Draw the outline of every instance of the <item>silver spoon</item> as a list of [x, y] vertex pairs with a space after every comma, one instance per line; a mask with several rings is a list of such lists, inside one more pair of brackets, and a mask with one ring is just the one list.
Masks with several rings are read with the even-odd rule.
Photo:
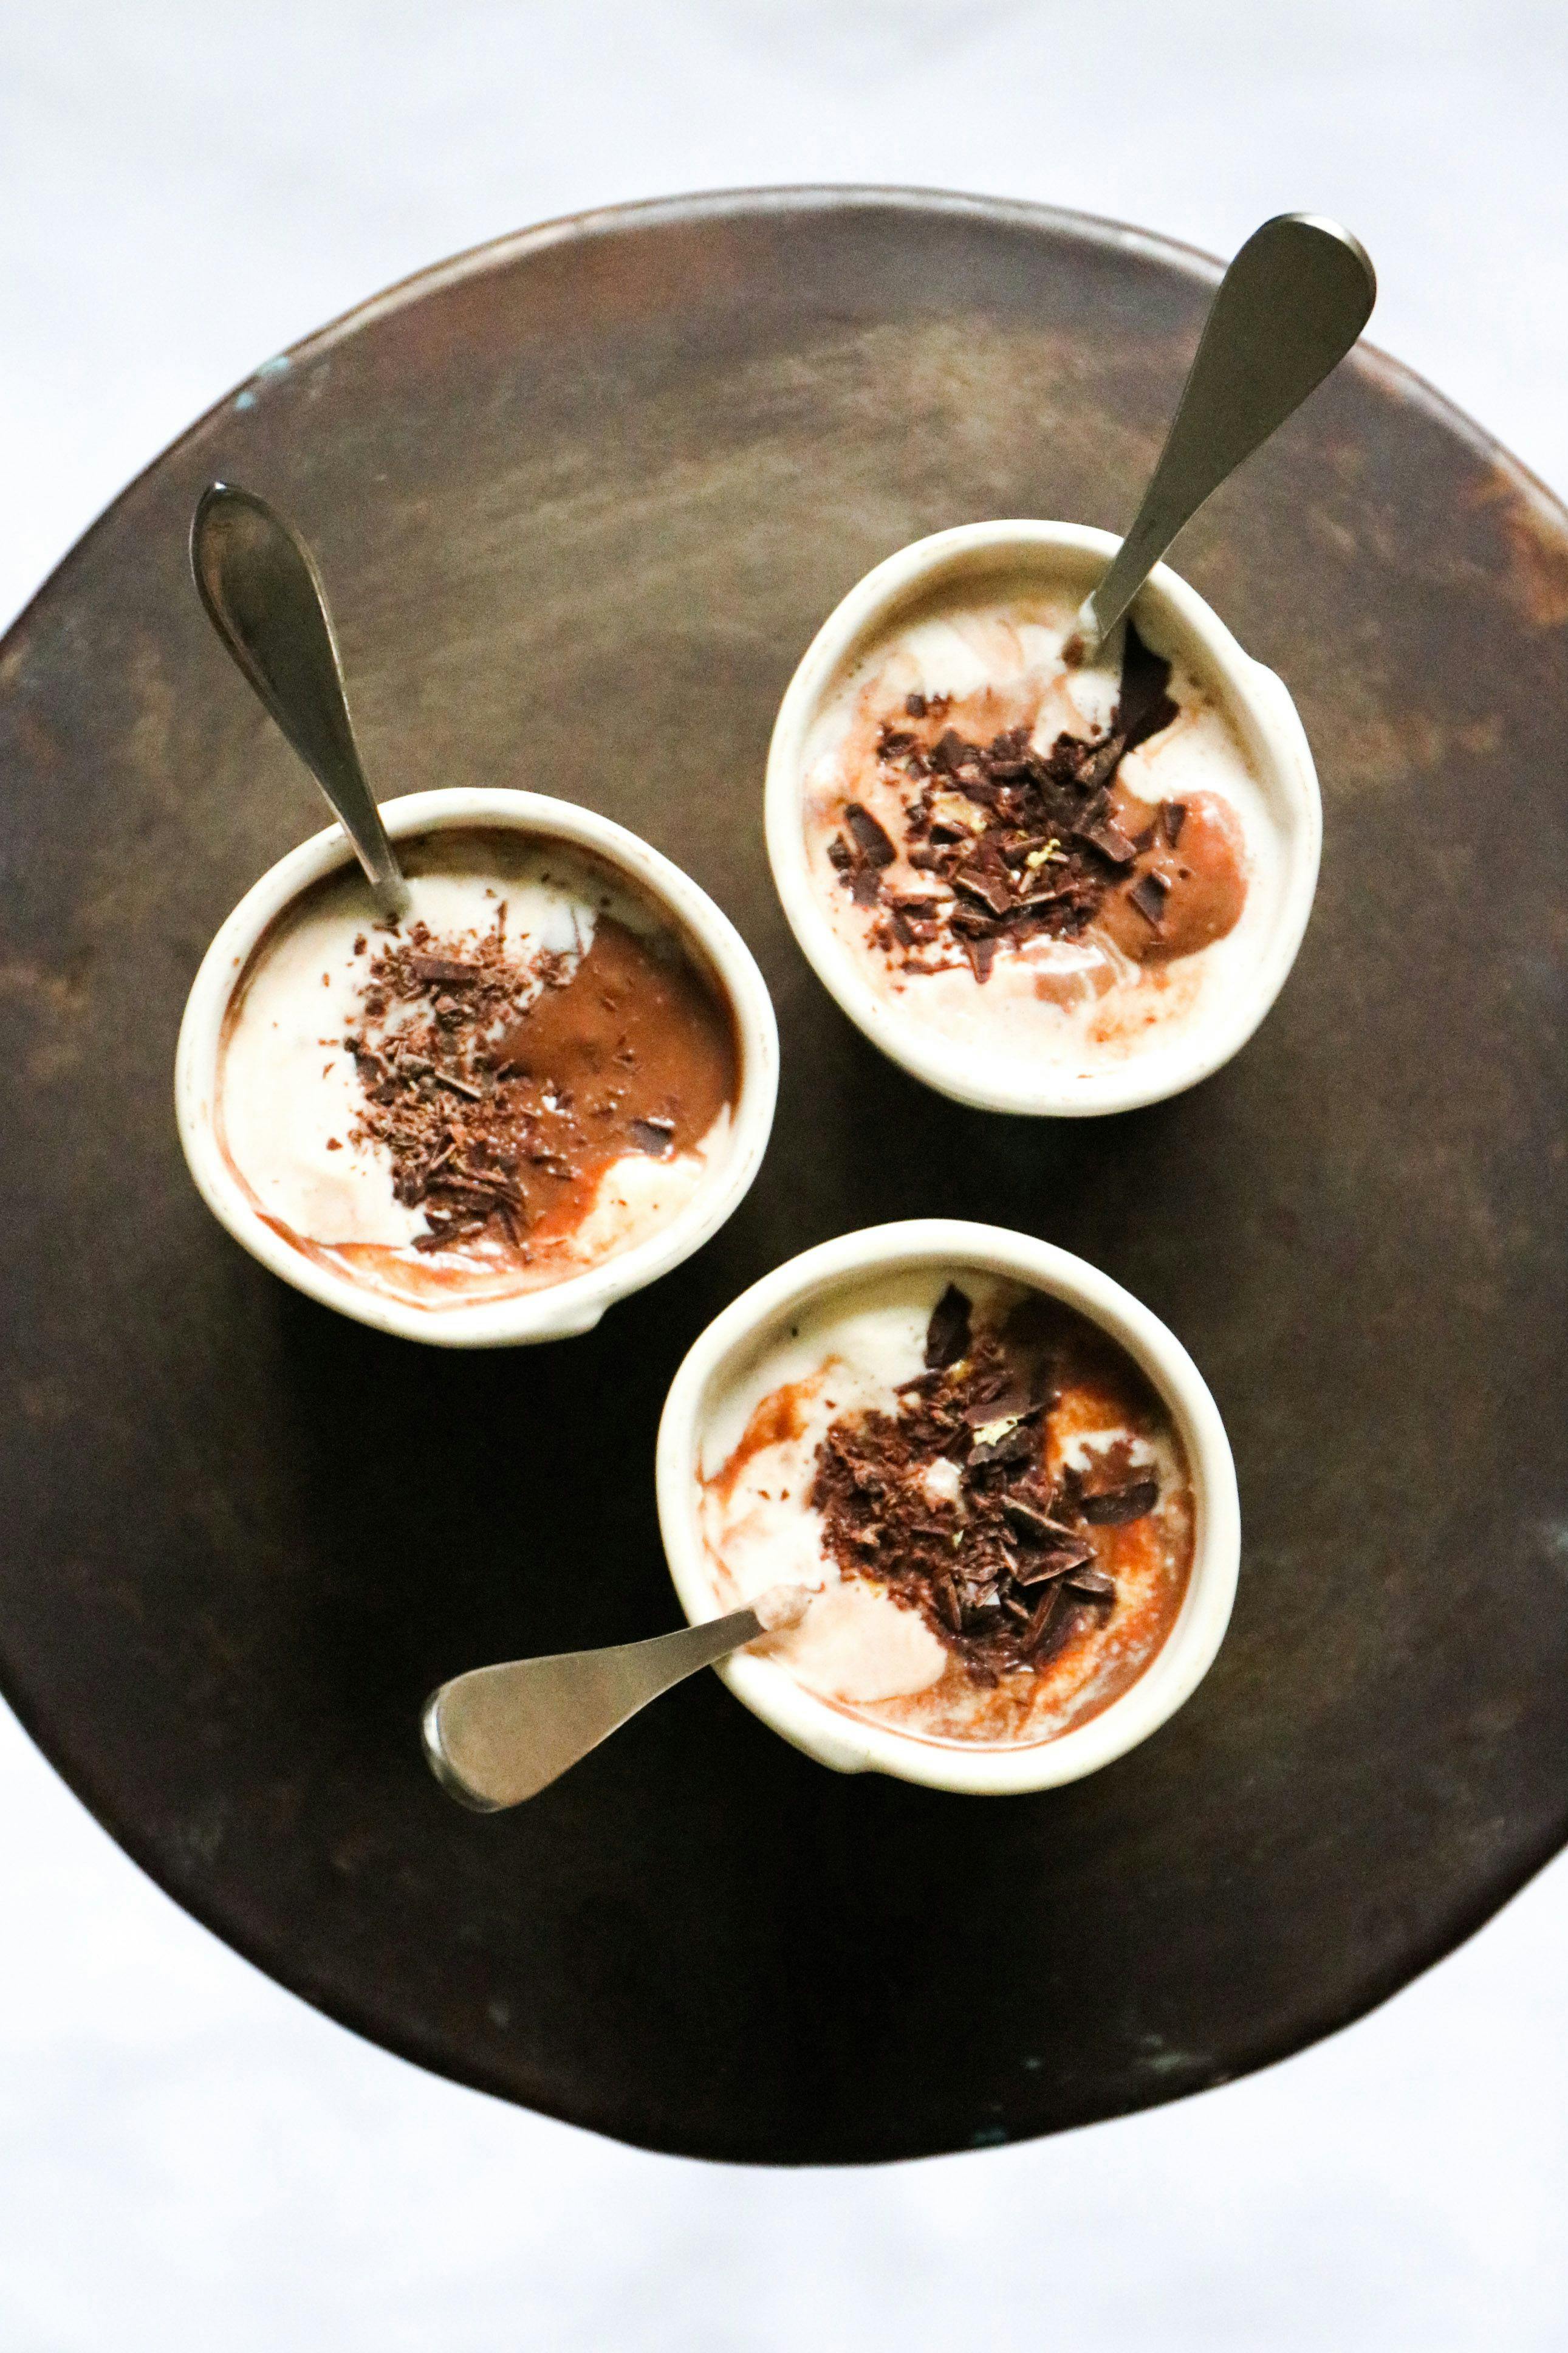
[[1374, 304], [1377, 282], [1370, 259], [1352, 234], [1330, 219], [1305, 213], [1281, 215], [1264, 223], [1235, 255], [1216, 291], [1166, 442], [1137, 516], [1106, 574], [1077, 616], [1084, 659], [1092, 661], [1173, 539], [1212, 492], [1285, 421], [1354, 344]]
[[239, 669], [296, 752], [310, 768], [353, 843], [382, 916], [395, 923], [409, 912], [409, 891], [363, 770], [350, 721], [337, 643], [319, 574], [309, 549], [289, 524], [258, 496], [222, 482], [213, 482], [197, 501], [191, 532], [190, 558], [195, 582], [209, 617]]
[[517, 1804], [541, 1791], [663, 1691], [765, 1634], [799, 1623], [815, 1595], [805, 1588], [781, 1585], [767, 1591], [751, 1607], [650, 1640], [601, 1649], [526, 1660], [469, 1671], [440, 1685], [425, 1705], [421, 1726], [427, 1762], [447, 1793], [474, 1810], [489, 1812]]

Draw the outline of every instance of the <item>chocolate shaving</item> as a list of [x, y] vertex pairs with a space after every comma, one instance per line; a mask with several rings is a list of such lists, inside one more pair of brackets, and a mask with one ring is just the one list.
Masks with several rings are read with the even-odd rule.
[[1172, 885], [1163, 877], [1152, 870], [1142, 874], [1127, 893], [1129, 901], [1152, 925], [1157, 928], [1162, 924], [1165, 903]]
[[1087, 1540], [1073, 1539], [1041, 1555], [1026, 1554], [1021, 1556], [1014, 1575], [1021, 1585], [1029, 1586], [1057, 1579], [1085, 1567], [1095, 1559], [1093, 1545]]
[[1025, 1420], [1014, 1422], [994, 1440], [982, 1441], [973, 1446], [967, 1457], [968, 1465], [973, 1469], [991, 1464], [1026, 1461], [1037, 1454], [1038, 1436]]
[[972, 1304], [966, 1293], [950, 1282], [940, 1297], [929, 1321], [923, 1356], [928, 1368], [946, 1368], [962, 1359], [969, 1349], [972, 1326]]
[[[873, 1579], [921, 1616], [974, 1680], [984, 1684], [1011, 1671], [1041, 1672], [1080, 1631], [1101, 1622], [1117, 1586], [1102, 1565], [1113, 1539], [1096, 1536], [1079, 1504], [1083, 1473], [1052, 1486], [1046, 1469], [1047, 1427], [1041, 1419], [1058, 1401], [1051, 1347], [1025, 1317], [1008, 1318], [1000, 1330], [975, 1326], [971, 1302], [957, 1283], [949, 1283], [930, 1316], [926, 1338], [927, 1370], [900, 1385], [897, 1412], [858, 1411], [835, 1419], [818, 1445], [808, 1501], [822, 1516], [824, 1548], [845, 1574]], [[933, 1495], [928, 1474], [945, 1465], [942, 1499]], [[1096, 1468], [1114, 1474], [1121, 1460], [1113, 1452]], [[957, 1495], [947, 1485], [957, 1465]]]
[[1014, 902], [1015, 894], [1005, 873], [978, 871], [971, 868], [958, 871], [952, 879], [956, 890], [973, 898], [994, 915], [1005, 915]]
[[1051, 1586], [1041, 1599], [1030, 1617], [1025, 1631], [1024, 1645], [1026, 1655], [1037, 1663], [1041, 1663], [1041, 1645], [1052, 1620], [1061, 1605], [1063, 1597], [1060, 1586]]
[[1105, 857], [1118, 866], [1131, 863], [1137, 854], [1136, 845], [1114, 821], [1107, 818], [1081, 829], [1079, 837], [1087, 840]]
[[434, 955], [410, 954], [407, 959], [408, 969], [414, 977], [426, 984], [434, 983], [447, 987], [475, 985], [483, 977], [483, 967], [477, 964]]
[[1159, 1493], [1157, 1480], [1145, 1477], [1103, 1493], [1083, 1495], [1080, 1507], [1083, 1518], [1093, 1525], [1121, 1525], [1141, 1518], [1154, 1509]]
[[[1127, 625], [1119, 701], [1108, 732], [1090, 738], [1063, 733], [1042, 756], [1023, 725], [977, 744], [943, 723], [952, 696], [906, 695], [901, 726], [884, 722], [877, 744], [884, 780], [900, 788], [902, 817], [885, 822], [860, 800], [849, 802], [826, 853], [846, 891], [872, 915], [868, 936], [908, 973], [927, 973], [968, 965], [978, 986], [989, 980], [996, 955], [1016, 950], [1035, 935], [1079, 938], [1155, 836], [1149, 827], [1135, 840], [1115, 816], [1112, 790], [1124, 754], [1170, 723], [1178, 709], [1167, 691], [1172, 668]], [[900, 857], [913, 870], [948, 886], [918, 917], [896, 901], [886, 912], [882, 878]], [[1161, 927], [1163, 878], [1144, 875], [1129, 894], [1151, 924]], [[1173, 846], [1185, 805], [1164, 804], [1159, 822]]]
[[651, 994], [679, 1022], [689, 1018], [674, 980], [665, 997], [664, 965], [651, 944], [607, 915], [580, 957], [508, 945], [500, 906], [489, 931], [438, 939], [423, 921], [384, 929], [363, 974], [355, 1019], [343, 1037], [364, 1100], [348, 1141], [376, 1145], [385, 1155], [393, 1197], [405, 1208], [424, 1209], [427, 1231], [410, 1239], [426, 1254], [476, 1238], [527, 1255], [526, 1233], [547, 1211], [560, 1231], [563, 1210], [584, 1213], [584, 1182], [627, 1150], [664, 1158], [679, 1146], [682, 1096], [669, 1070], [656, 1073], [642, 1050]]
[[868, 864], [879, 868], [892, 864], [898, 854], [893, 841], [879, 820], [858, 800], [847, 804], [844, 813], [846, 822], [858, 848]]
[[1125, 624], [1117, 727], [1124, 733], [1126, 748], [1134, 748], [1168, 726], [1178, 715], [1178, 707], [1167, 692], [1172, 669], [1171, 662], [1145, 646], [1130, 618]]
[[1003, 1510], [1027, 1540], [1048, 1544], [1070, 1532], [1050, 1519], [1047, 1514], [1025, 1497], [1008, 1494], [1002, 1497]]
[[1166, 843], [1173, 849], [1178, 845], [1187, 813], [1187, 805], [1182, 802], [1167, 801], [1160, 803], [1159, 820]]
[[989, 979], [998, 943], [994, 935], [965, 936], [962, 944], [977, 984], [983, 985]]
[[628, 1134], [644, 1151], [656, 1157], [668, 1157], [672, 1150], [676, 1129], [674, 1120], [650, 1117], [632, 1120], [628, 1124]]

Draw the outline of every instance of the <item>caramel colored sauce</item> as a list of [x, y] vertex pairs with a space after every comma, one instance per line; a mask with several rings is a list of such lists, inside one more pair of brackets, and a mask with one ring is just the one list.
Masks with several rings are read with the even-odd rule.
[[395, 1296], [436, 1308], [545, 1287], [597, 1263], [574, 1249], [574, 1237], [601, 1203], [606, 1173], [631, 1154], [671, 1162], [699, 1151], [714, 1124], [739, 1096], [739, 1047], [728, 1006], [673, 945], [664, 948], [612, 917], [600, 916], [589, 951], [563, 987], [548, 987], [495, 1045], [498, 1085], [527, 1204], [527, 1225], [514, 1235], [495, 1223], [435, 1251], [366, 1242], [327, 1243], [301, 1236], [273, 1216], [265, 1221], [304, 1255]]
[[1132, 960], [1143, 965], [1163, 964], [1194, 954], [1230, 932], [1240, 918], [1247, 893], [1245, 853], [1239, 827], [1232, 811], [1215, 796], [1196, 793], [1184, 803], [1185, 813], [1175, 847], [1167, 844], [1157, 821], [1157, 810], [1119, 785], [1111, 796], [1115, 821], [1133, 839], [1153, 826], [1155, 843], [1137, 860], [1133, 876], [1152, 872], [1170, 886], [1159, 926], [1152, 925], [1131, 902], [1125, 890], [1112, 891], [1102, 902], [1093, 925]]
[[497, 1071], [510, 1070], [507, 1109], [573, 1172], [553, 1175], [549, 1163], [531, 1163], [527, 1181], [531, 1205], [542, 1228], [581, 1196], [583, 1184], [638, 1143], [637, 1123], [670, 1121], [670, 1153], [693, 1150], [738, 1091], [738, 1057], [731, 1028], [688, 962], [658, 954], [643, 937], [612, 918], [601, 917], [586, 956], [564, 987], [548, 987], [495, 1047]]

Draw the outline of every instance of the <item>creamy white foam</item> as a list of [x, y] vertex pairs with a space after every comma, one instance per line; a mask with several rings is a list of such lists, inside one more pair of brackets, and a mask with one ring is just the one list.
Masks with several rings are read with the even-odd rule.
[[[716, 1405], [704, 1430], [700, 1450], [699, 1521], [710, 1560], [717, 1608], [740, 1607], [781, 1582], [819, 1588], [820, 1596], [797, 1629], [776, 1636], [766, 1647], [805, 1687], [831, 1699], [866, 1703], [921, 1692], [939, 1681], [948, 1654], [922, 1620], [865, 1578], [845, 1578], [823, 1548], [821, 1517], [808, 1504], [817, 1446], [832, 1422], [847, 1411], [896, 1409], [896, 1386], [921, 1369], [927, 1325], [945, 1277], [917, 1271], [880, 1278], [848, 1300], [830, 1299], [763, 1336]], [[789, 1401], [774, 1436], [748, 1452], [731, 1482], [717, 1477], [745, 1438], [758, 1408], [781, 1394]]]
[[[260, 945], [232, 1013], [220, 1060], [217, 1128], [226, 1155], [260, 1209], [305, 1242], [331, 1250], [367, 1245], [404, 1255], [429, 1294], [430, 1261], [417, 1258], [412, 1244], [427, 1229], [424, 1209], [397, 1202], [385, 1146], [353, 1135], [364, 1099], [354, 1060], [342, 1043], [359, 1019], [368, 961], [384, 942], [363, 874], [353, 866], [288, 912]], [[568, 974], [589, 950], [601, 914], [647, 936], [659, 928], [649, 907], [593, 864], [555, 845], [450, 830], [403, 846], [413, 904], [407, 923], [422, 921], [444, 942], [489, 933], [505, 905], [505, 937], [521, 964], [542, 950], [563, 958]], [[725, 1110], [695, 1149], [665, 1160], [627, 1153], [603, 1169], [584, 1217], [529, 1270], [496, 1266], [476, 1276], [483, 1290], [523, 1289], [560, 1280], [635, 1245], [679, 1215], [728, 1145], [731, 1114]], [[361, 1260], [354, 1271], [374, 1288], [402, 1290], [397, 1271]]]
[[[1168, 729], [1124, 756], [1119, 781], [1142, 801], [1187, 801], [1207, 795], [1231, 815], [1242, 841], [1247, 892], [1239, 920], [1223, 938], [1166, 964], [1139, 964], [1094, 929], [1076, 941], [1038, 936], [998, 954], [984, 986], [964, 961], [935, 972], [909, 974], [868, 940], [879, 911], [855, 905], [826, 857], [847, 800], [859, 798], [898, 842], [909, 781], [879, 770], [872, 748], [879, 721], [900, 725], [907, 694], [979, 699], [993, 733], [1011, 723], [1018, 703], [1037, 704], [1032, 744], [1044, 754], [1061, 732], [1087, 737], [1107, 727], [1119, 696], [1112, 672], [1065, 669], [1060, 652], [1074, 626], [1078, 596], [1043, 594], [1036, 585], [968, 604], [948, 594], [874, 645], [845, 671], [819, 710], [806, 741], [802, 804], [809, 871], [827, 921], [896, 1025], [961, 1046], [981, 1066], [1002, 1070], [1021, 1060], [1086, 1077], [1116, 1067], [1226, 1008], [1258, 967], [1283, 899], [1285, 846], [1236, 729], [1178, 662], [1169, 686], [1182, 714]], [[894, 890], [917, 895], [943, 888], [900, 860], [886, 876]]]

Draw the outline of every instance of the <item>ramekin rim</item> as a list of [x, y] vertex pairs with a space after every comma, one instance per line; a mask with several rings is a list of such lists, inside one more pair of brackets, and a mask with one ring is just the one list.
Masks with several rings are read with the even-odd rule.
[[1190, 1354], [1152, 1310], [1089, 1261], [1037, 1237], [972, 1220], [936, 1218], [897, 1221], [838, 1237], [800, 1253], [752, 1285], [707, 1325], [678, 1369], [666, 1400], [656, 1449], [656, 1483], [662, 1541], [678, 1600], [692, 1622], [719, 1613], [706, 1573], [696, 1511], [696, 1482], [706, 1401], [710, 1383], [760, 1329], [805, 1300], [866, 1272], [931, 1263], [1011, 1275], [1065, 1301], [1120, 1340], [1158, 1388], [1182, 1436], [1194, 1481], [1197, 1528], [1188, 1590], [1175, 1626], [1144, 1673], [1093, 1718], [1050, 1741], [1011, 1748], [940, 1743], [861, 1721], [804, 1689], [778, 1662], [737, 1653], [718, 1670], [737, 1697], [783, 1737], [838, 1770], [873, 1769], [931, 1788], [971, 1794], [1015, 1794], [1066, 1784], [1106, 1765], [1151, 1736], [1191, 1696], [1219, 1651], [1234, 1603], [1239, 1566], [1239, 1500], [1232, 1452], [1218, 1409]]
[[1247, 654], [1213, 607], [1170, 565], [1155, 565], [1134, 609], [1151, 600], [1169, 611], [1199, 645], [1271, 752], [1277, 782], [1289, 808], [1280, 904], [1268, 946], [1247, 989], [1199, 1029], [1184, 1052], [1171, 1045], [1099, 1072], [1068, 1077], [1055, 1071], [1031, 1083], [1021, 1069], [1016, 1077], [899, 1017], [861, 976], [852, 955], [833, 931], [809, 875], [800, 810], [800, 755], [821, 701], [852, 648], [919, 583], [973, 555], [1014, 546], [1112, 555], [1120, 543], [1117, 535], [1094, 526], [1037, 519], [996, 519], [954, 525], [899, 547], [857, 582], [822, 623], [786, 687], [771, 737], [764, 790], [765, 838], [775, 890], [798, 946], [839, 1008], [889, 1059], [939, 1092], [974, 1107], [1028, 1116], [1091, 1117], [1144, 1106], [1197, 1085], [1238, 1052], [1263, 1022], [1289, 976], [1310, 917], [1321, 857], [1321, 798], [1310, 750], [1295, 702], [1277, 675]]
[[478, 1347], [521, 1345], [573, 1336], [594, 1327], [609, 1307], [669, 1271], [710, 1240], [739, 1206], [759, 1170], [771, 1134], [780, 1071], [776, 1021], [765, 982], [742, 936], [717, 903], [684, 870], [628, 828], [577, 803], [511, 786], [446, 786], [386, 800], [380, 810], [392, 839], [483, 824], [537, 835], [598, 856], [668, 909], [710, 958], [734, 1012], [742, 1066], [730, 1146], [722, 1169], [664, 1227], [643, 1242], [557, 1284], [490, 1301], [434, 1310], [384, 1296], [310, 1259], [269, 1226], [229, 1168], [218, 1143], [214, 1120], [218, 1050], [231, 993], [266, 928], [304, 889], [353, 861], [353, 848], [335, 821], [297, 845], [259, 876], [220, 925], [198, 968], [186, 1001], [175, 1057], [175, 1113], [182, 1147], [198, 1192], [222, 1226], [261, 1263], [304, 1294], [375, 1329], [437, 1346]]

